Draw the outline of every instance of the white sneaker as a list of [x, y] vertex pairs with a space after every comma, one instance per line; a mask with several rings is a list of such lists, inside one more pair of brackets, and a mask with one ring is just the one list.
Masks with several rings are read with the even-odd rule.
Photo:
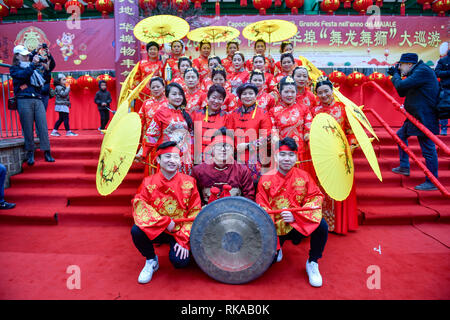
[[280, 247], [280, 250], [278, 252], [276, 262], [280, 262], [282, 260], [283, 256], [282, 250]]
[[58, 137], [61, 135], [55, 130], [53, 130], [50, 135], [53, 136]]
[[155, 259], [152, 259], [146, 260], [146, 263], [140, 274], [138, 278], [138, 282], [142, 284], [145, 284], [151, 281], [153, 273], [159, 268], [158, 258], [156, 255]]
[[66, 136], [78, 136], [78, 134], [71, 132], [73, 131], [68, 131], [66, 134]]
[[306, 266], [306, 271], [308, 275], [310, 285], [314, 287], [321, 287], [322, 285], [322, 278], [319, 269], [318, 263], [314, 262], [309, 262], [307, 259]]

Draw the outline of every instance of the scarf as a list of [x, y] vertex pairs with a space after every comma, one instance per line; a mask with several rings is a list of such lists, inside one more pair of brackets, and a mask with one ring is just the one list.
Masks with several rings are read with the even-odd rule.
[[[42, 75], [39, 71], [40, 70], [35, 69], [30, 79], [30, 82], [32, 86], [40, 88], [41, 87], [45, 84], [45, 81]], [[23, 68], [27, 68], [30, 66], [31, 62], [27, 62], [21, 61], [20, 63], [20, 67]]]

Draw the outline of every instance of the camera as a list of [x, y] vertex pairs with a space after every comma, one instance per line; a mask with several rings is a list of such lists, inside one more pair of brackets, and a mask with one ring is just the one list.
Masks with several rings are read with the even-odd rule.
[[48, 49], [48, 45], [45, 43], [43, 43], [42, 46], [43, 49]]
[[45, 58], [40, 55], [39, 56], [39, 61], [40, 63], [44, 63], [47, 62], [47, 58]]

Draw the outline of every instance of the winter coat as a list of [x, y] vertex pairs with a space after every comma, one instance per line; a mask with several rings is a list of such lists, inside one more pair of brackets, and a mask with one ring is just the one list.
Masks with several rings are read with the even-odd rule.
[[70, 88], [61, 86], [62, 85], [57, 85], [55, 88], [55, 106], [58, 105], [69, 106], [71, 105], [69, 96], [70, 90]]
[[[411, 69], [406, 78], [402, 80], [401, 76], [398, 72], [394, 74], [391, 80], [400, 97], [405, 97], [404, 107], [407, 112], [417, 119], [434, 134], [439, 134], [439, 124], [437, 114], [437, 106], [439, 91], [439, 84], [436, 75], [432, 69], [421, 60]], [[406, 133], [411, 136], [423, 136], [424, 134], [414, 125], [407, 119], [402, 126], [406, 126]]]
[[440, 79], [440, 83], [442, 87], [443, 88], [450, 89], [450, 55], [449, 57], [450, 51], [447, 55], [439, 60], [435, 69], [436, 76]]
[[13, 80], [14, 94], [16, 98], [36, 98], [41, 99], [41, 87], [35, 87], [31, 85], [31, 77], [33, 73], [37, 66], [31, 62], [28, 67], [24, 68], [20, 66], [14, 66], [14, 65], [10, 67], [10, 75]]
[[96, 93], [95, 98], [95, 103], [96, 103], [99, 110], [106, 110], [105, 106], [103, 106], [102, 107], [102, 103], [106, 103], [107, 104], [106, 107], [110, 108], [109, 107], [112, 100], [110, 92], [106, 90], [105, 91], [101, 90], [100, 90]]

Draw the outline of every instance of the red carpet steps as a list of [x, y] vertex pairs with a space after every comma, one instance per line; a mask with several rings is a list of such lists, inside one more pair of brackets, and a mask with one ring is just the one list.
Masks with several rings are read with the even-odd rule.
[[[128, 224], [132, 222], [130, 202], [142, 180], [143, 165], [134, 164], [120, 187], [108, 197], [100, 196], [96, 191], [95, 178], [99, 152], [103, 136], [96, 130], [79, 131], [79, 137], [51, 137], [52, 153], [57, 162], [50, 163], [44, 162], [42, 152], [36, 152], [36, 164], [32, 167], [23, 164], [23, 173], [11, 177], [11, 188], [6, 190], [6, 200], [17, 203], [16, 209], [0, 212], [0, 219], [9, 221], [53, 224], [66, 222], [70, 223], [96, 222]], [[355, 179], [361, 224], [407, 224], [424, 221], [450, 221], [450, 199], [443, 198], [439, 191], [421, 192], [414, 190], [414, 186], [424, 181], [424, 175], [416, 165], [412, 163], [410, 178], [391, 173], [392, 168], [398, 166], [398, 153], [396, 145], [387, 133], [377, 129], [380, 141], [374, 143], [383, 177], [383, 183], [377, 179], [360, 150], [354, 153], [355, 171]], [[450, 190], [450, 158], [440, 154], [439, 163], [440, 181]], [[410, 138], [410, 145], [415, 154], [422, 160], [420, 149], [416, 138]], [[450, 137], [440, 137], [445, 143], [450, 144]]]

